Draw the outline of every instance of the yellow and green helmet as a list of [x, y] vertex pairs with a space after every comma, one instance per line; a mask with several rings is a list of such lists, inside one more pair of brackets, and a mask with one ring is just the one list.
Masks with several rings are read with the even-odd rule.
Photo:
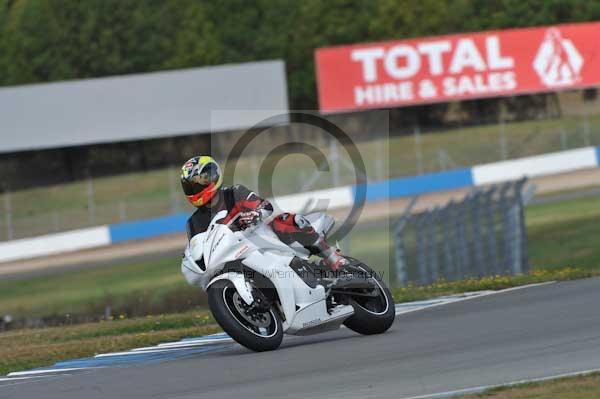
[[182, 167], [181, 178], [181, 184], [184, 192], [189, 202], [196, 207], [201, 207], [207, 204], [213, 197], [222, 184], [222, 174], [221, 169], [216, 161], [211, 156], [197, 156], [186, 161]]

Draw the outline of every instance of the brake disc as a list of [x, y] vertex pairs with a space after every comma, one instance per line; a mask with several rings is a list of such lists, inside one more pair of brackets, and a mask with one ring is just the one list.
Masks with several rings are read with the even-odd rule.
[[234, 306], [240, 315], [248, 322], [255, 327], [264, 328], [268, 327], [271, 323], [270, 316], [268, 312], [259, 312], [251, 305], [246, 304], [239, 294], [235, 292], [232, 297]]

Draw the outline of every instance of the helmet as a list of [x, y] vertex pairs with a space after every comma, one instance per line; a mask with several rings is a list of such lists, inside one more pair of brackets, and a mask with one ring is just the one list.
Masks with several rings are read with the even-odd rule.
[[212, 157], [208, 156], [197, 156], [189, 160], [182, 165], [181, 182], [183, 190], [189, 202], [196, 207], [201, 207], [207, 204], [213, 197], [222, 184], [222, 175], [220, 167]]

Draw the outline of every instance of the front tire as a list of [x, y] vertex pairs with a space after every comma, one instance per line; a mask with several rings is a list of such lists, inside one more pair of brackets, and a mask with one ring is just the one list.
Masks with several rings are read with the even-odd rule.
[[367, 298], [358, 296], [350, 297], [349, 301], [354, 309], [354, 314], [345, 321], [343, 325], [356, 332], [365, 335], [381, 334], [388, 330], [393, 324], [395, 317], [395, 308], [393, 298], [389, 289], [376, 272], [366, 265], [359, 261], [349, 258], [352, 267], [361, 271], [371, 278], [376, 285], [376, 289], [379, 294], [377, 298]]
[[210, 309], [218, 324], [237, 342], [249, 349], [259, 352], [277, 349], [281, 344], [283, 337], [283, 332], [281, 320], [279, 314], [271, 308], [265, 312], [254, 311], [251, 306], [247, 305], [239, 295], [233, 283], [228, 280], [218, 280], [208, 288], [208, 301]]

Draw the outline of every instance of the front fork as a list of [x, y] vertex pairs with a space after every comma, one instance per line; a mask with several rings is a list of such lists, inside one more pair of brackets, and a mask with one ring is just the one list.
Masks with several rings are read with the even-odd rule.
[[244, 301], [248, 305], [250, 305], [254, 302], [254, 298], [252, 294], [252, 288], [249, 283], [245, 280], [244, 275], [236, 272], [227, 272], [216, 277], [211, 280], [207, 286], [207, 289], [213, 284], [217, 281], [222, 280], [227, 280], [231, 281], [234, 285], [238, 294]]

